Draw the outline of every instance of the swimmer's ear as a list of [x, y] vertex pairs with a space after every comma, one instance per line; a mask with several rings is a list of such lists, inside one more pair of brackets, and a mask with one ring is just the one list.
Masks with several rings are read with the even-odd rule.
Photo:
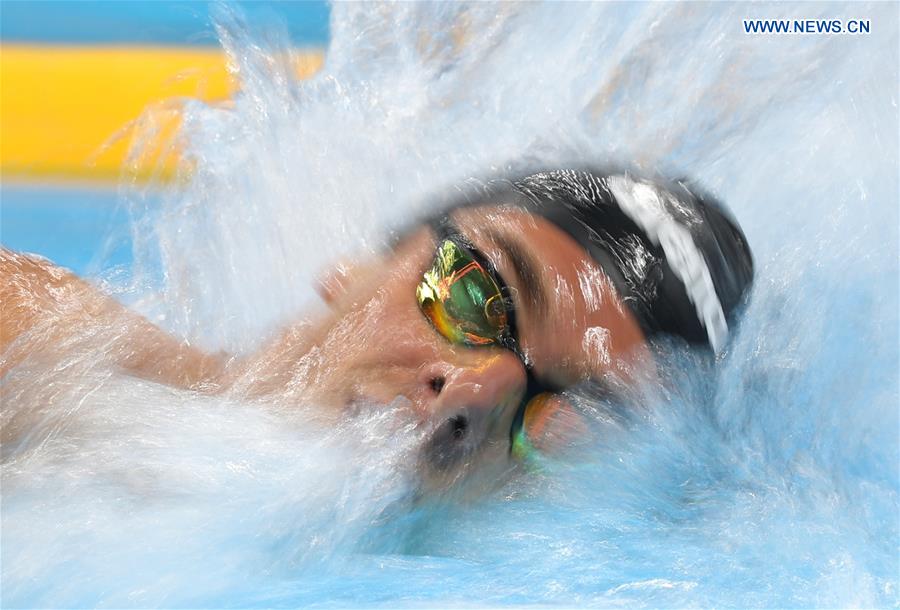
[[348, 292], [351, 286], [367, 277], [372, 271], [380, 266], [380, 261], [373, 261], [373, 256], [342, 259], [330, 265], [319, 274], [315, 282], [316, 289], [320, 297], [329, 305], [333, 305]]
[[381, 277], [379, 271], [385, 270], [385, 263], [382, 257], [373, 253], [364, 256], [342, 259], [335, 263], [330, 265], [318, 275], [315, 286], [320, 297], [329, 305], [334, 305], [354, 287], [364, 284]]
[[315, 286], [318, 294], [326, 303], [330, 305], [334, 303], [342, 296], [346, 293], [353, 273], [354, 265], [345, 261], [340, 261], [320, 273], [315, 282]]

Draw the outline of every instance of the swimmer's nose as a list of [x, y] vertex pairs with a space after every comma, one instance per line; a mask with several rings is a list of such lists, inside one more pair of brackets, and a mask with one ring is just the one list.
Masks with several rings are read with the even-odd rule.
[[527, 379], [524, 367], [515, 354], [506, 350], [470, 350], [466, 354], [466, 361], [455, 363], [444, 361], [420, 370], [419, 384], [431, 395], [426, 407], [431, 419], [442, 416], [448, 419], [455, 416], [461, 409], [480, 414], [469, 417], [491, 423], [487, 413], [521, 395], [524, 391]]
[[498, 433], [505, 439], [508, 433], [513, 411], [525, 390], [526, 378], [524, 367], [514, 354], [503, 352], [482, 357], [468, 366], [430, 370], [426, 381], [436, 395], [431, 406], [431, 410], [437, 425], [425, 449], [428, 461], [439, 470], [444, 470], [459, 462], [479, 448], [486, 439]]

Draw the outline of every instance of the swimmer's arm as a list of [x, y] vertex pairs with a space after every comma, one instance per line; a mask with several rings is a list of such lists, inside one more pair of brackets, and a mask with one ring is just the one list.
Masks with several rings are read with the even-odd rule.
[[175, 387], [208, 390], [218, 389], [224, 376], [224, 358], [207, 354], [170, 335], [68, 271], [45, 260], [0, 248], [0, 377], [27, 358], [55, 362], [87, 348], [96, 348], [115, 365], [136, 376]]

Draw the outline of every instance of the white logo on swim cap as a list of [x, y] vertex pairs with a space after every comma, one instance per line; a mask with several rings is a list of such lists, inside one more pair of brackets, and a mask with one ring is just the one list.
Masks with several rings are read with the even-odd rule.
[[659, 190], [652, 185], [634, 181], [626, 176], [610, 176], [606, 182], [623, 212], [643, 230], [652, 243], [661, 247], [672, 270], [683, 284], [689, 299], [695, 307], [698, 317], [706, 331], [711, 346], [717, 354], [724, 346], [728, 333], [728, 326], [706, 262], [687, 229], [673, 218], [661, 200]]

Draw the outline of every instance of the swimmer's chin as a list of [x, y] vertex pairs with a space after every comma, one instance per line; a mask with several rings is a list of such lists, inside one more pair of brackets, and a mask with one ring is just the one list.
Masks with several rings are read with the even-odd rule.
[[502, 448], [498, 442], [497, 451], [480, 452], [471, 456], [457, 467], [444, 471], [436, 471], [425, 464], [420, 463], [418, 471], [418, 482], [415, 499], [420, 502], [430, 501], [473, 502], [497, 492], [522, 471], [520, 462], [512, 458], [508, 449], [509, 443], [503, 443]]

